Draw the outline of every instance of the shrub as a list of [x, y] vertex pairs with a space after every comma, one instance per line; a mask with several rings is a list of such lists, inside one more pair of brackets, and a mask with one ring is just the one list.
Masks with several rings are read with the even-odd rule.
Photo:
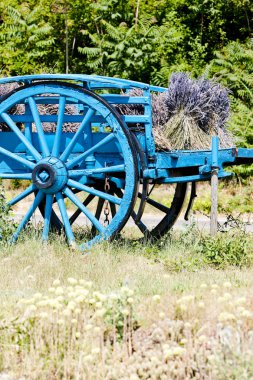
[[0, 186], [0, 241], [1, 243], [5, 243], [9, 240], [17, 226], [11, 214], [11, 212], [10, 208], [6, 202], [5, 193], [3, 186]]
[[[203, 267], [210, 266], [221, 269], [231, 266], [241, 267], [248, 266], [253, 263], [253, 244], [251, 236], [243, 230], [244, 226], [240, 225], [241, 228], [236, 228], [228, 230], [229, 231], [220, 232], [214, 237], [200, 231], [194, 223], [185, 231], [174, 235], [171, 239], [167, 248], [171, 252], [164, 260], [164, 266], [169, 272], [196, 271]], [[239, 221], [237, 225], [239, 227]]]
[[223, 268], [229, 265], [242, 267], [243, 266], [247, 266], [251, 264], [253, 260], [252, 242], [249, 236], [245, 232], [237, 231], [235, 232], [219, 233], [214, 237], [208, 236], [204, 236], [200, 239], [198, 244], [197, 251], [203, 255], [206, 263], [214, 266], [217, 268]]

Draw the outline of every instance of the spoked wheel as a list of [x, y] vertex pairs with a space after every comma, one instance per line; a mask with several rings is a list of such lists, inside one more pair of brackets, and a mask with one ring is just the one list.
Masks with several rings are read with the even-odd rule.
[[[43, 240], [48, 240], [49, 230], [51, 225], [65, 231], [69, 244], [75, 244], [78, 234], [75, 230], [73, 223], [81, 213], [89, 220], [89, 227], [93, 236], [80, 244], [81, 248], [85, 249], [98, 241], [111, 238], [122, 229], [131, 214], [136, 196], [138, 181], [136, 154], [127, 128], [115, 110], [105, 101], [100, 97], [92, 92], [74, 85], [60, 82], [37, 82], [14, 91], [0, 103], [0, 118], [12, 132], [13, 140], [11, 144], [0, 142], [0, 155], [7, 160], [9, 169], [0, 172], [0, 178], [12, 178], [30, 180], [30, 185], [8, 203], [13, 206], [25, 199], [30, 199], [29, 195], [34, 194], [35, 198], [31, 202], [13, 237], [13, 241], [17, 240], [20, 234], [37, 209], [41, 210], [44, 220], [44, 225], [42, 235]], [[115, 210], [113, 218], [104, 226], [101, 222], [99, 213], [94, 203], [100, 205], [107, 201]], [[113, 195], [102, 186], [109, 174], [114, 183], [119, 184], [124, 190], [123, 196]], [[25, 112], [14, 117], [10, 112], [11, 108], [19, 104], [24, 105]], [[54, 108], [53, 114], [41, 114], [41, 105], [46, 105], [47, 109]], [[46, 123], [54, 124], [53, 132], [49, 133], [45, 132]], [[64, 133], [66, 123], [73, 126], [74, 132]], [[69, 103], [74, 110], [71, 115], [66, 115], [66, 107]]]
[[[146, 201], [145, 211], [141, 219], [137, 220], [135, 211], [133, 210], [131, 215], [143, 238], [159, 239], [167, 233], [172, 228], [181, 212], [185, 199], [187, 191], [187, 183], [179, 183], [177, 184], [168, 186], [162, 185], [158, 187], [159, 190], [158, 195], [155, 191], [155, 186], [150, 188]], [[116, 195], [123, 197], [125, 193], [120, 189], [116, 189]], [[141, 189], [138, 193], [138, 198], [142, 200], [142, 194]], [[162, 197], [160, 190], [162, 186], [164, 187]]]

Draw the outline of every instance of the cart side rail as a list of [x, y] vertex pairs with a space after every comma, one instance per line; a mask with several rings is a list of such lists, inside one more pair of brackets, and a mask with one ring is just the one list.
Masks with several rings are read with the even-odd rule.
[[152, 86], [145, 83], [130, 80], [111, 77], [99, 76], [95, 75], [73, 74], [40, 74], [36, 75], [28, 75], [20, 76], [6, 77], [0, 78], [0, 84], [11, 83], [16, 82], [20, 83], [27, 84], [37, 81], [43, 81], [47, 80], [52, 81], [56, 80], [63, 81], [72, 81], [87, 84], [90, 89], [104, 89], [109, 88], [130, 89], [132, 88], [149, 89], [150, 91], [163, 92], [167, 90], [166, 88], [157, 86]]
[[[144, 141], [142, 138], [142, 148], [145, 152], [150, 166], [154, 166], [156, 152], [155, 143], [152, 131], [152, 103], [151, 92], [164, 92], [168, 90], [162, 87], [154, 86], [139, 82], [124, 79], [90, 75], [66, 74], [42, 74], [40, 75], [29, 75], [0, 78], [0, 85], [17, 82], [21, 84], [28, 85], [40, 81], [69, 81], [76, 84], [93, 91], [99, 91], [99, 95], [110, 104], [114, 106], [121, 105], [139, 105], [143, 107], [143, 113], [136, 115], [131, 113], [122, 115], [122, 118], [128, 126], [135, 134], [137, 130], [145, 136]], [[127, 93], [132, 89], [139, 89], [143, 92], [138, 97]], [[116, 94], [109, 90], [119, 90]]]

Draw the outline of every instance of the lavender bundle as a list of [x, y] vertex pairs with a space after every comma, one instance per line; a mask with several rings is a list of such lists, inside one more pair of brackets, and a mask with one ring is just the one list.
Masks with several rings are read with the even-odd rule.
[[[39, 103], [38, 108], [40, 115], [57, 115], [58, 113], [58, 108], [59, 108], [58, 104], [52, 104], [48, 103], [50, 104], [40, 104]], [[79, 127], [79, 123], [64, 123], [62, 127], [63, 132], [76, 132]], [[48, 122], [44, 122], [42, 123], [43, 127], [43, 131], [48, 132], [55, 133], [56, 129], [56, 123]], [[65, 115], [74, 115], [78, 113], [76, 106], [71, 104], [66, 104], [65, 107]]]
[[[19, 87], [19, 84], [16, 82], [10, 82], [12, 83], [8, 83], [2, 84], [0, 86], [0, 100], [1, 102], [1, 98], [7, 95]], [[9, 110], [9, 113], [14, 115], [17, 114], [23, 114], [24, 112], [24, 106], [20, 104], [17, 104]], [[0, 124], [0, 131], [8, 131], [9, 129], [10, 128], [6, 125], [7, 124], [3, 122], [1, 123]]]
[[[169, 141], [164, 136], [163, 128], [169, 118], [166, 103], [166, 93], [152, 93], [152, 117], [153, 133], [157, 149], [162, 150], [173, 148], [172, 147]], [[116, 110], [122, 115], [144, 115], [144, 109], [143, 105], [137, 104], [119, 104], [115, 106]], [[122, 93], [123, 97], [125, 95], [133, 97], [136, 96], [143, 96], [143, 91], [137, 88], [133, 88], [127, 93]], [[136, 125], [137, 129], [141, 125]]]
[[[195, 150], [206, 149], [210, 149], [211, 136], [218, 135], [220, 139], [220, 147], [226, 147], [233, 146], [233, 139], [226, 129], [225, 125], [229, 117], [229, 102], [227, 90], [215, 82], [200, 78], [196, 80], [191, 79], [186, 73], [174, 73], [171, 77], [168, 91], [163, 93], [152, 93], [152, 113], [153, 133], [157, 150], [180, 149], [191, 149]], [[139, 115], [144, 114], [144, 108], [140, 105], [128, 105], [122, 104], [115, 106], [120, 114]], [[134, 96], [142, 96], [143, 92], [139, 89], [131, 89], [127, 95]]]
[[[58, 104], [38, 104], [38, 108], [40, 115], [58, 115]], [[8, 95], [14, 90], [21, 86], [16, 82], [12, 82], [10, 83], [0, 84], [0, 102], [2, 97]], [[25, 108], [23, 104], [17, 104], [9, 110], [9, 114], [15, 115], [16, 114], [24, 114]], [[64, 123], [63, 128], [63, 132], [74, 132], [78, 129], [79, 125], [78, 123]], [[44, 132], [55, 132], [56, 128], [56, 123], [47, 123], [43, 122], [42, 124]], [[76, 105], [67, 104], [65, 107], [65, 115], [73, 115], [77, 113]], [[0, 131], [10, 131], [9, 127], [4, 122], [0, 124]], [[19, 125], [20, 129], [22, 127]]]
[[216, 135], [220, 136], [220, 147], [226, 147], [233, 145], [232, 138], [226, 130], [225, 125], [229, 117], [229, 102], [227, 90], [215, 82], [200, 78], [196, 80], [190, 79], [188, 75], [184, 73], [174, 73], [171, 77], [165, 103], [167, 107], [168, 116], [168, 120], [163, 128], [164, 137], [171, 142], [173, 149], [209, 149], [211, 140], [209, 136]]

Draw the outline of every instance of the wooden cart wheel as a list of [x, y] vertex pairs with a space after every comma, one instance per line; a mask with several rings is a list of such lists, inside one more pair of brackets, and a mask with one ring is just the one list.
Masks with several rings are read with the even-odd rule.
[[[187, 183], [177, 183], [179, 184], [170, 185], [174, 187], [172, 198], [170, 205], [169, 205], [157, 200], [153, 197], [153, 193], [154, 187], [150, 191], [146, 200], [146, 205], [144, 213], [142, 217], [139, 221], [136, 221], [136, 214], [134, 210], [131, 215], [142, 235], [146, 238], [159, 239], [167, 233], [173, 226], [177, 220], [183, 207], [187, 191]], [[123, 190], [116, 190], [116, 194], [119, 196], [123, 196]], [[150, 216], [148, 222], [145, 222], [145, 210]], [[138, 191], [138, 198], [141, 199], [142, 197], [142, 193]], [[149, 211], [146, 211], [148, 205], [149, 207]]]
[[[0, 142], [0, 155], [9, 162], [9, 170], [0, 173], [0, 178], [12, 178], [31, 181], [30, 185], [23, 191], [9, 202], [10, 207], [16, 205], [34, 192], [35, 197], [20, 223], [13, 237], [13, 241], [17, 240], [21, 232], [39, 207], [43, 210], [44, 224], [42, 235], [43, 240], [48, 240], [50, 225], [59, 223], [64, 228], [69, 244], [75, 244], [77, 233], [71, 225], [77, 214], [84, 214], [89, 220], [94, 236], [80, 244], [82, 250], [101, 240], [113, 238], [124, 226], [132, 212], [136, 196], [138, 182], [137, 161], [136, 155], [129, 132], [124, 123], [112, 107], [102, 98], [90, 91], [68, 83], [46, 81], [33, 83], [14, 91], [0, 103], [0, 119], [12, 130], [11, 134], [17, 142], [12, 151], [12, 144], [4, 144]], [[105, 201], [117, 206], [115, 214], [107, 225], [103, 225], [99, 219], [98, 214], [91, 205], [94, 199], [101, 203]], [[100, 186], [105, 182], [106, 175], [111, 175], [125, 188], [123, 198], [111, 193]], [[39, 104], [45, 104], [52, 107], [56, 105], [57, 110], [53, 116], [41, 115]], [[24, 104], [26, 110], [25, 115], [11, 115], [10, 109], [19, 104]], [[78, 125], [74, 133], [62, 133], [66, 122]], [[55, 133], [45, 133], [44, 122], [55, 122]], [[75, 115], [67, 117], [65, 112], [66, 104], [74, 104], [76, 111]], [[107, 129], [97, 133], [93, 132], [94, 120], [99, 126], [106, 125]], [[78, 196], [79, 191], [88, 195], [86, 199], [81, 201]], [[77, 211], [72, 211], [75, 205]]]

